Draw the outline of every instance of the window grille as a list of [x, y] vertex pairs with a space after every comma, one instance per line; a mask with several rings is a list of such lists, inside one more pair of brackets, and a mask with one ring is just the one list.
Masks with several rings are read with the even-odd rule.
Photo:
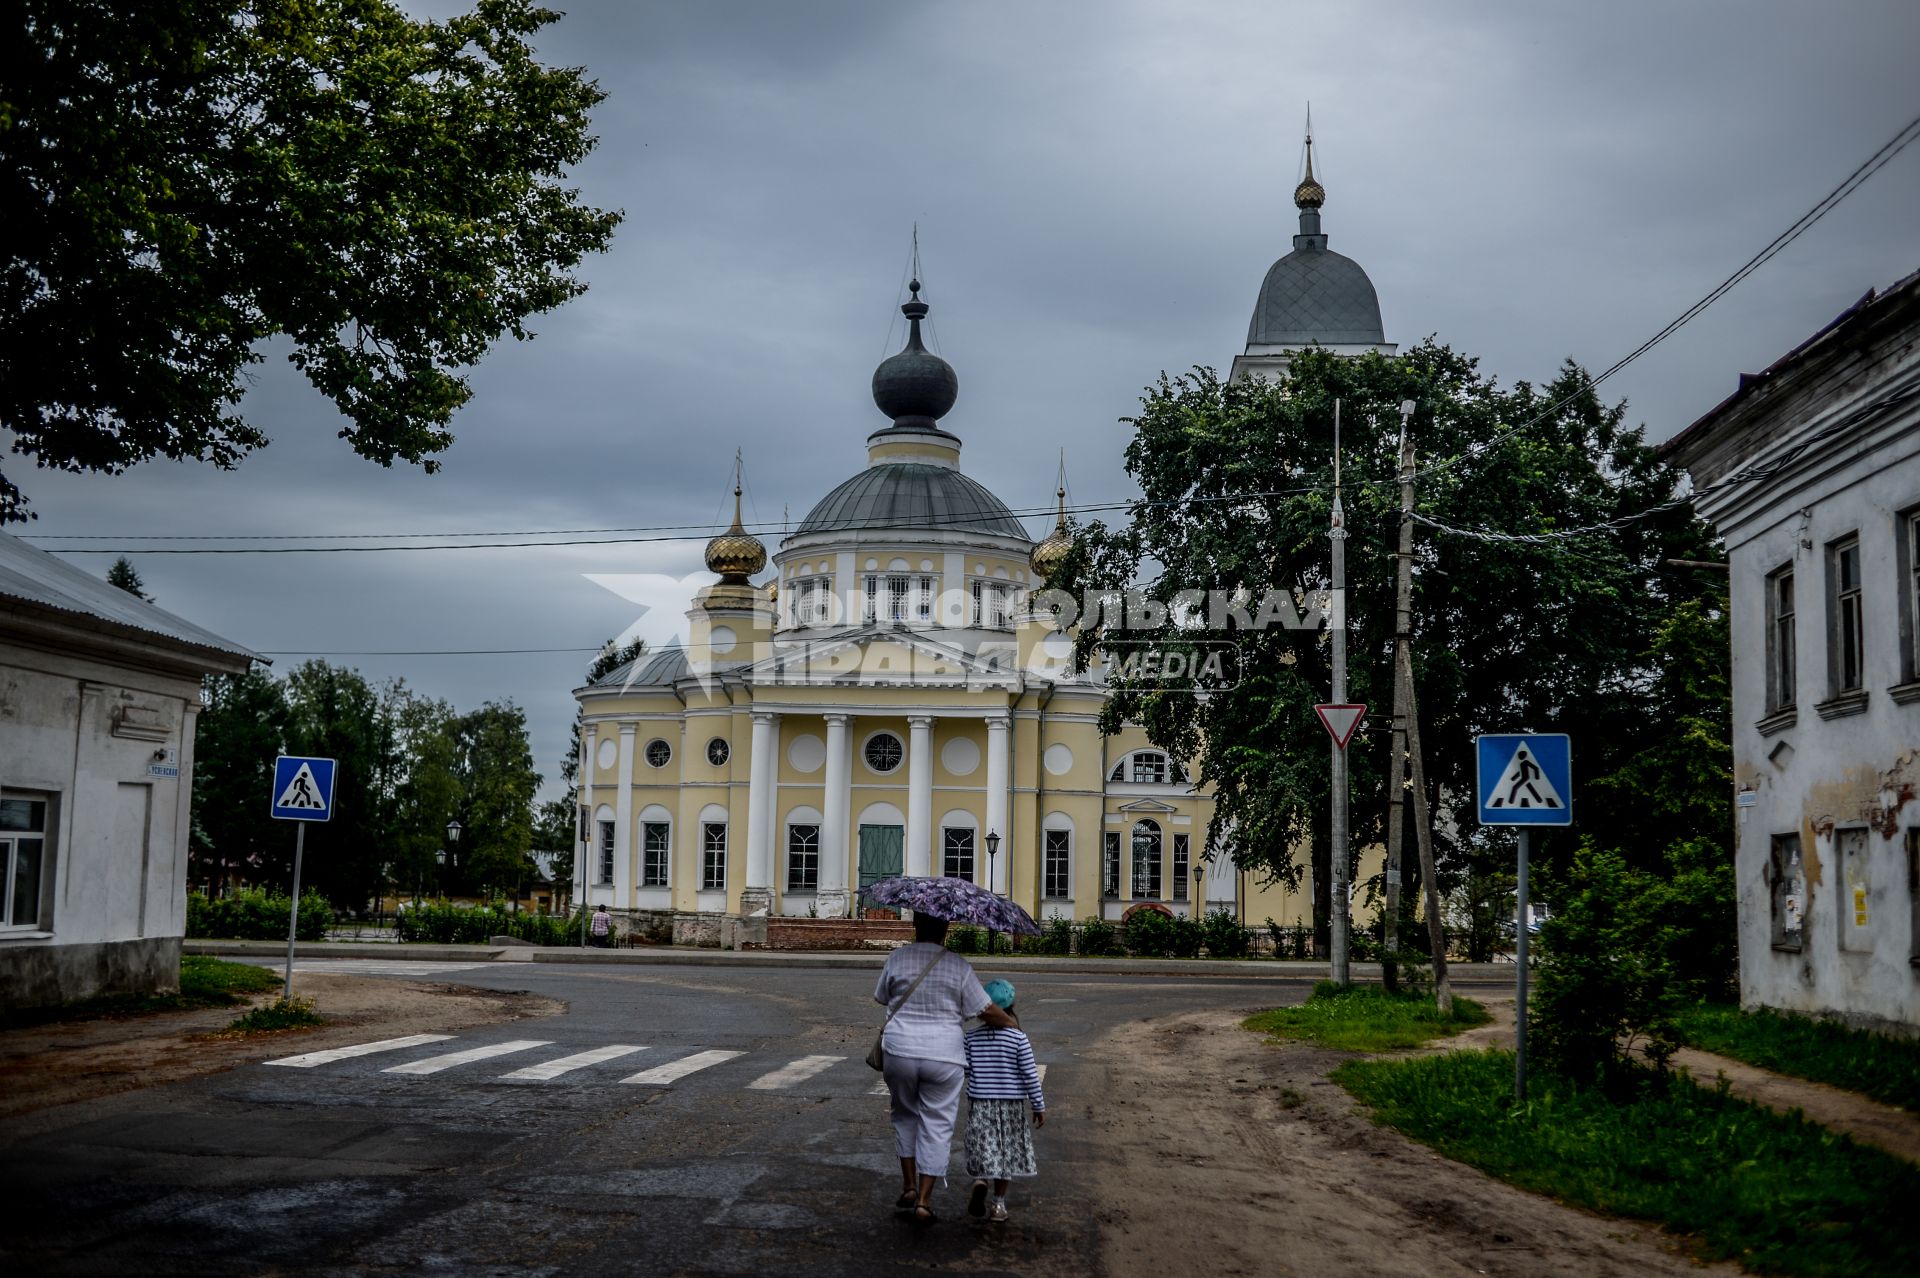
[[702, 877], [701, 886], [703, 890], [724, 890], [726, 886], [726, 863], [728, 827], [725, 822], [705, 822], [703, 827]]
[[642, 887], [666, 887], [669, 882], [670, 841], [670, 824], [665, 822], [645, 822], [643, 828]]
[[974, 830], [967, 828], [945, 828], [943, 832], [943, 874], [948, 877], [973, 881], [975, 877], [974, 846]]
[[1049, 898], [1063, 899], [1072, 897], [1071, 880], [1071, 831], [1051, 829], [1044, 832], [1043, 895]]
[[818, 884], [819, 854], [820, 837], [818, 824], [795, 824], [788, 827], [788, 864], [787, 887], [789, 891], [816, 891]]

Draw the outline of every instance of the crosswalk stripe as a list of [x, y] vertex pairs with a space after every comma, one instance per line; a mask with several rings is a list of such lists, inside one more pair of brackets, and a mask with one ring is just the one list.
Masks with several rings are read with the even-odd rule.
[[569, 1072], [643, 1051], [646, 1047], [615, 1044], [566, 1056], [541, 1064], [529, 1066], [506, 1074], [501, 1078], [512, 1080], [547, 1081]]
[[746, 1085], [750, 1090], [781, 1090], [792, 1087], [805, 1080], [848, 1058], [826, 1055], [808, 1055], [757, 1078]]
[[436, 1073], [462, 1064], [550, 1045], [550, 1040], [513, 1040], [430, 1057], [389, 1068], [382, 1072], [401, 1074], [420, 1075]]
[[628, 1084], [659, 1085], [668, 1084], [699, 1071], [743, 1055], [741, 1051], [721, 1050], [708, 1050], [629, 1076], [619, 1081]]
[[356, 1057], [448, 1040], [454, 1036], [441, 1034], [418, 1034], [408, 1036], [365, 1043], [333, 1049], [322, 1050], [262, 1062], [268, 1065], [302, 1068], [308, 1068]]

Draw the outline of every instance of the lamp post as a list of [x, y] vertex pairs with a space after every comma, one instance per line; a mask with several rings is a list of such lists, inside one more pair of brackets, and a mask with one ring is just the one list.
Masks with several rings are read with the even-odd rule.
[[448, 847], [441, 850], [436, 858], [441, 867], [441, 896], [446, 897], [446, 881], [445, 868], [449, 863], [457, 869], [457, 846], [463, 826], [455, 819], [451, 819], [444, 830]]
[[[990, 830], [984, 838], [989, 859], [989, 890], [997, 895], [997, 879], [995, 863], [1001, 839], [997, 831]], [[996, 932], [989, 928], [988, 954], [994, 953]]]

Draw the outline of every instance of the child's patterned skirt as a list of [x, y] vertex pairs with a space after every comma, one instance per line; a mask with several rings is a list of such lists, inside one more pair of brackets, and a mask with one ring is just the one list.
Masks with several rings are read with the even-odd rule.
[[965, 1141], [967, 1175], [979, 1178], [1005, 1179], [1036, 1176], [1037, 1166], [1032, 1136], [1031, 1108], [1027, 1100], [970, 1099]]

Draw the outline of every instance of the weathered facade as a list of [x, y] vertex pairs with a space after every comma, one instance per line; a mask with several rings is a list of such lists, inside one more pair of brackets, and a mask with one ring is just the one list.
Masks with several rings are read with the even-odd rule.
[[204, 674], [244, 672], [253, 654], [20, 541], [0, 534], [0, 870], [5, 896], [0, 903], [0, 1007], [36, 1006], [110, 993], [151, 992], [176, 986], [184, 925], [194, 726]]
[[1690, 469], [1700, 510], [1725, 539], [1729, 554], [1741, 988], [1743, 1003], [1838, 1016], [1865, 1023], [1920, 1025], [1920, 621], [1920, 273], [1877, 295], [1872, 293], [1760, 375], [1743, 375], [1738, 392], [1664, 446], [1667, 457]]

